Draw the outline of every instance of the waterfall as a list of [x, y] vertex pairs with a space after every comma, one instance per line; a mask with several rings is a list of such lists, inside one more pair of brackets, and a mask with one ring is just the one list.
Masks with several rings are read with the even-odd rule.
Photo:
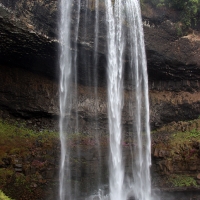
[[124, 169], [122, 157], [121, 141], [122, 139], [121, 114], [123, 103], [123, 92], [122, 94], [123, 88], [123, 58], [124, 42], [124, 38], [122, 24], [123, 15], [122, 1], [115, 1], [114, 9], [111, 0], [106, 0], [107, 16], [108, 28], [107, 32], [108, 54], [108, 104], [109, 124], [110, 140], [110, 177], [109, 181], [110, 189], [110, 200], [121, 200], [125, 198], [123, 193], [124, 189], [123, 187], [124, 175]]
[[[72, 60], [70, 44], [70, 20], [66, 20], [66, 19], [70, 19], [71, 9], [71, 0], [66, 1], [62, 0], [60, 4], [61, 16], [59, 38], [60, 36], [60, 93], [60, 117], [59, 124], [60, 132], [61, 152], [59, 180], [60, 185], [59, 186], [59, 198], [60, 200], [64, 200], [70, 196], [70, 184], [67, 184], [67, 179], [68, 181], [70, 177], [69, 160], [69, 151], [68, 153], [69, 147], [68, 149], [66, 141], [67, 133], [67, 125], [68, 121], [67, 119], [70, 114], [70, 99], [69, 95], [70, 91], [71, 69]], [[66, 187], [68, 188], [67, 194], [66, 191]]]
[[[99, 33], [101, 32], [99, 22], [100, 17], [99, 8], [100, 3], [104, 2], [105, 7], [107, 34], [107, 85], [109, 137], [110, 152], [109, 163], [109, 191], [106, 195], [103, 191], [101, 195], [101, 177], [100, 170], [97, 176], [98, 184], [96, 191], [100, 190], [96, 197], [103, 200], [107, 199], [114, 200], [126, 200], [133, 197], [136, 200], [151, 200], [151, 182], [150, 178], [151, 152], [151, 148], [149, 120], [149, 110], [148, 87], [147, 67], [144, 43], [144, 38], [139, 0], [86, 0], [83, 2], [80, 0], [61, 0], [60, 5], [61, 17], [59, 30], [60, 34], [60, 113], [59, 127], [60, 129], [61, 153], [59, 180], [59, 200], [63, 200], [78, 199], [81, 195], [80, 191], [81, 187], [77, 182], [80, 169], [71, 169], [70, 160], [72, 156], [70, 146], [68, 145], [67, 138], [69, 133], [76, 133], [80, 131], [79, 123], [78, 86], [79, 76], [78, 59], [82, 56], [83, 68], [86, 76], [88, 77], [86, 83], [89, 88], [88, 95], [91, 95], [94, 100], [94, 116], [93, 123], [97, 153], [100, 166], [102, 160], [101, 153], [101, 148], [99, 140], [98, 109], [98, 68], [99, 56], [98, 58], [99, 44]], [[93, 43], [94, 43], [92, 56], [84, 49], [79, 50], [78, 43], [80, 34], [82, 39], [82, 44], [87, 44], [88, 40], [87, 28], [88, 20], [92, 12], [88, 9], [90, 2], [93, 2], [94, 14], [94, 34]], [[81, 149], [77, 144], [76, 149], [77, 167], [81, 167], [80, 160]], [[129, 127], [123, 120], [122, 114], [125, 109], [128, 110], [126, 118], [130, 123]], [[128, 157], [123, 153], [124, 143], [129, 150]], [[75, 123], [72, 123], [72, 116], [74, 112], [75, 118]], [[71, 182], [72, 176], [75, 177], [75, 184]], [[81, 19], [81, 10], [86, 10]], [[79, 27], [83, 24], [82, 32], [79, 32]], [[71, 25], [73, 19], [73, 28]], [[87, 187], [87, 183], [83, 186]]]
[[[151, 185], [149, 168], [151, 164], [150, 153], [150, 139], [149, 116], [148, 84], [147, 77], [147, 71], [144, 44], [140, 5], [138, 0], [128, 0], [124, 1], [120, 0], [116, 0], [113, 2], [106, 0], [107, 27], [108, 61], [108, 105], [109, 120], [110, 142], [110, 200], [122, 200], [127, 198], [127, 195], [133, 195], [138, 200], [149, 200], [151, 195]], [[130, 117], [132, 112], [134, 112], [133, 122], [133, 131], [135, 143], [134, 148], [131, 152], [135, 152], [131, 161], [135, 160], [132, 164], [132, 174], [133, 178], [125, 177], [125, 170], [122, 152], [122, 120], [121, 118], [123, 106], [123, 83], [125, 55], [129, 57], [129, 65], [128, 72], [131, 74], [132, 90], [135, 95], [131, 97], [135, 99], [135, 106], [130, 106]], [[126, 180], [129, 179], [129, 186], [127, 185]], [[124, 48], [128, 46], [128, 51]], [[131, 190], [135, 192], [131, 194]]]

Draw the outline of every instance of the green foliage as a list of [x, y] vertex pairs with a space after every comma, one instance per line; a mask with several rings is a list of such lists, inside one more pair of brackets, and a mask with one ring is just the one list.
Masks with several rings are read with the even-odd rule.
[[200, 138], [200, 131], [195, 129], [191, 130], [193, 131], [190, 131], [188, 136], [186, 137], [189, 138]]
[[168, 180], [168, 182], [172, 184], [175, 187], [184, 187], [195, 186], [196, 188], [197, 184], [194, 178], [186, 175], [171, 175]]
[[13, 200], [7, 196], [3, 193], [4, 192], [0, 190], [0, 200]]
[[[157, 7], [159, 7], [164, 6], [166, 2], [165, 1], [167, 0], [150, 0], [151, 4]], [[149, 2], [150, 1], [146, 0], [145, 2]]]
[[173, 137], [171, 141], [172, 145], [176, 144], [180, 144], [185, 143], [185, 144], [190, 143], [192, 139], [195, 139], [195, 141], [200, 141], [200, 130], [192, 129], [194, 130], [183, 132], [179, 132], [175, 133], [172, 135]]
[[17, 154], [22, 156], [28, 154], [30, 154], [30, 148], [31, 150], [35, 144], [45, 147], [51, 148], [52, 144], [55, 142], [59, 141], [59, 135], [58, 133], [45, 130], [40, 132], [37, 132], [33, 130], [29, 129], [17, 124], [11, 124], [5, 121], [0, 121], [0, 163], [2, 159], [2, 158], [6, 156], [6, 154], [11, 154], [9, 155]]
[[17, 187], [25, 187], [27, 183], [26, 178], [24, 174], [16, 174], [15, 179], [14, 185]]
[[20, 124], [16, 123], [12, 124], [6, 121], [0, 120], [0, 136], [5, 136], [5, 135], [10, 137], [11, 138], [17, 135], [18, 136], [22, 138], [26, 138], [31, 137], [37, 138], [37, 137], [45, 135], [46, 137], [48, 134], [48, 137], [57, 137], [57, 135], [58, 133], [52, 131], [44, 130], [39, 132], [29, 129], [24, 126], [24, 124]]
[[[200, 13], [200, 0], [146, 0], [146, 2], [150, 2], [153, 6], [157, 7], [161, 7], [164, 6], [172, 8], [181, 12], [181, 21], [185, 27], [186, 28], [197, 25], [196, 24], [197, 18], [197, 14]], [[145, 0], [144, 1], [145, 3]]]
[[174, 5], [175, 9], [177, 6], [182, 12], [182, 21], [186, 27], [190, 27], [192, 24], [196, 25], [196, 17], [199, 11], [200, 1], [198, 0], [189, 0], [185, 1], [185, 0], [180, 2], [183, 2], [180, 4], [176, 4]]
[[12, 169], [6, 168], [0, 168], [0, 187], [4, 186], [4, 184], [5, 186], [7, 182], [10, 182], [14, 174], [14, 171]]
[[183, 31], [181, 26], [180, 23], [177, 23], [176, 26], [177, 34], [179, 37], [183, 36]]

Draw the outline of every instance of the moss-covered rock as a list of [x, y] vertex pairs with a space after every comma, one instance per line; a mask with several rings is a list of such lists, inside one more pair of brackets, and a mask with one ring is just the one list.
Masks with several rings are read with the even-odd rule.
[[175, 123], [174, 122], [152, 133], [152, 143], [153, 167], [153, 173], [155, 173], [155, 178], [157, 176], [160, 182], [160, 186], [163, 187], [169, 186], [170, 187], [197, 187], [197, 175], [200, 169], [200, 119], [195, 120]]
[[11, 124], [5, 121], [0, 121], [0, 187], [10, 196], [16, 199], [30, 200], [31, 199], [42, 199], [46, 195], [45, 191], [53, 182], [53, 177], [55, 177], [57, 172], [55, 167], [58, 165], [59, 161], [58, 155], [59, 141], [58, 133], [49, 131], [44, 131], [38, 132], [24, 127], [23, 124]]
[[7, 196], [0, 190], [0, 200], [13, 200]]

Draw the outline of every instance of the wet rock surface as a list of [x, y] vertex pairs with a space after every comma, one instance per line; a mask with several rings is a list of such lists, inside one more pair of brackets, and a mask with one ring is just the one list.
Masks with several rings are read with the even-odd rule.
[[[191, 174], [199, 185], [199, 143], [193, 142], [184, 146], [178, 145], [173, 151], [173, 157], [169, 145], [169, 139], [171, 131], [185, 131], [199, 128], [199, 126], [178, 121], [198, 118], [200, 114], [200, 89], [199, 85], [200, 75], [200, 42], [198, 29], [183, 36], [177, 36], [177, 14], [165, 11], [157, 11], [148, 5], [143, 13], [144, 29], [148, 66], [150, 95], [151, 124], [152, 131], [164, 126], [163, 131], [152, 139], [152, 152], [153, 162], [152, 171], [157, 179], [154, 186], [165, 186], [163, 181], [171, 173]], [[39, 0], [35, 1], [18, 0], [14, 1], [0, 0], [0, 41], [1, 45], [0, 54], [0, 117], [4, 119], [13, 118], [19, 121], [25, 121], [26, 125], [39, 131], [45, 129], [58, 130], [58, 120], [59, 112], [58, 97], [59, 93], [58, 84], [59, 71], [58, 62], [59, 43], [58, 38], [58, 1]], [[95, 103], [94, 90], [88, 87], [94, 84], [94, 80], [88, 81], [87, 76], [94, 73], [93, 65], [94, 25], [94, 20], [87, 21], [87, 34], [84, 34], [85, 20], [86, 13], [88, 18], [93, 19], [95, 15], [93, 1], [90, 1], [86, 10], [85, 3], [81, 4], [81, 22], [78, 41], [78, 51], [81, 52], [78, 61], [79, 72], [78, 101], [72, 101], [72, 112], [70, 118], [72, 125], [76, 115], [75, 109], [78, 104], [80, 131], [83, 135], [92, 135], [98, 131], [100, 136], [108, 135], [107, 102], [107, 92], [104, 87], [106, 83], [106, 66], [105, 27], [105, 12], [102, 4], [100, 15], [100, 30], [98, 76], [99, 89], [98, 103]], [[32, 182], [31, 188], [41, 194], [40, 187], [45, 188], [47, 180], [51, 180], [57, 176], [59, 160], [55, 151], [50, 149], [43, 154], [24, 157], [5, 157], [0, 164], [0, 168], [11, 166], [17, 175], [25, 174], [28, 178], [31, 174], [37, 174], [37, 182]], [[86, 170], [88, 166], [91, 170], [92, 178], [99, 163], [91, 152], [95, 152], [94, 147], [82, 152], [81, 157], [83, 162], [76, 163], [76, 142], [74, 145], [72, 166], [81, 168], [77, 173], [79, 177], [84, 179], [83, 188], [86, 192], [88, 189], [84, 182], [89, 176]], [[123, 112], [123, 120], [124, 134], [128, 133], [132, 125], [127, 117], [130, 87], [126, 78], [125, 83], [125, 104]], [[47, 196], [51, 199], [56, 199], [56, 184], [48, 187]], [[88, 145], [94, 145], [93, 140], [83, 141]], [[85, 62], [84, 58], [85, 54], [90, 55], [90, 60]], [[192, 154], [194, 159], [187, 160], [185, 156], [191, 156]], [[72, 19], [72, 28], [76, 22], [76, 18]], [[42, 151], [39, 146], [35, 147], [38, 152]], [[170, 124], [171, 128], [166, 128], [164, 124]], [[167, 191], [178, 190], [168, 187]], [[99, 123], [97, 128], [95, 122], [98, 118]], [[185, 199], [197, 198], [193, 195]], [[170, 195], [166, 199], [173, 200]], [[124, 69], [126, 75], [129, 69]], [[74, 39], [72, 36], [72, 45]], [[160, 192], [164, 193], [165, 189]]]
[[[37, 198], [38, 200], [47, 199], [52, 200], [57, 199], [58, 189], [58, 178], [60, 154], [59, 139], [57, 136], [52, 138], [47, 135], [43, 137], [31, 137], [24, 138], [27, 140], [25, 146], [21, 138], [22, 144], [18, 149], [15, 145], [8, 147], [9, 143], [4, 144], [0, 141], [0, 149], [1, 153], [0, 160], [0, 184], [4, 191], [12, 197], [20, 200], [22, 196], [24, 200], [33, 200]], [[199, 167], [199, 143], [196, 141], [181, 140], [178, 144], [170, 143], [171, 138], [176, 137], [172, 134], [177, 134], [170, 126], [176, 130], [180, 130], [190, 131], [196, 128], [199, 132], [200, 119], [190, 122], [184, 122], [174, 123], [161, 129], [157, 133], [153, 133], [152, 138], [152, 155], [153, 161], [151, 169], [152, 177], [152, 193], [155, 198], [165, 200], [174, 200], [178, 198], [184, 200], [199, 199], [199, 195], [200, 187], [198, 183]], [[72, 192], [76, 199], [83, 199], [88, 198], [92, 194], [97, 194], [99, 187], [107, 191], [108, 175], [108, 138], [100, 138], [77, 134], [68, 140], [71, 153], [70, 161]], [[129, 164], [130, 155], [128, 152], [131, 144], [123, 145], [123, 157], [125, 161], [125, 167], [128, 173], [131, 171], [131, 165]], [[187, 186], [189, 179], [184, 180], [178, 185], [173, 185], [170, 178], [177, 178], [185, 176], [191, 178], [197, 184]], [[6, 155], [2, 152], [6, 150]], [[100, 180], [102, 185], [98, 185]], [[98, 143], [101, 148], [98, 148]], [[27, 185], [25, 188], [23, 184]], [[76, 190], [78, 186], [80, 189]]]
[[197, 120], [186, 122], [173, 122], [163, 127], [156, 132], [152, 133], [152, 159], [153, 163], [152, 168], [152, 182], [155, 187], [161, 188], [161, 191], [165, 192], [166, 191], [174, 192], [179, 190], [183, 192], [191, 191], [191, 193], [199, 190], [199, 185], [198, 176], [200, 168], [200, 145], [200, 133], [199, 125], [200, 119], [195, 119]]
[[[59, 25], [58, 15], [59, 5], [58, 1], [50, 1], [46, 0], [40, 1], [30, 1], [18, 0], [13, 2], [0, 0], [1, 32], [0, 38], [2, 42], [1, 54], [2, 60], [11, 65], [25, 66], [28, 70], [33, 70], [55, 77], [58, 68], [57, 64], [58, 40], [57, 42]], [[153, 8], [149, 4], [144, 4], [142, 13], [144, 25], [144, 32], [147, 56], [149, 77], [150, 81], [150, 88], [154, 89], [185, 90], [195, 90], [199, 88], [200, 60], [199, 54], [200, 50], [199, 31], [194, 31], [180, 37], [177, 29], [179, 17], [177, 12], [169, 10], [161, 10]], [[91, 0], [86, 3], [86, 1], [81, 2], [80, 23], [79, 27], [78, 48], [79, 53], [78, 64], [80, 73], [79, 82], [86, 85], [88, 84], [86, 77], [88, 73], [92, 74], [94, 70], [93, 68], [94, 62], [94, 36], [95, 16], [94, 1]], [[105, 5], [100, 5], [99, 39], [98, 54], [99, 58], [98, 69], [99, 84], [105, 85], [106, 81], [106, 51], [105, 34], [106, 30], [105, 17]], [[72, 33], [75, 31], [76, 21], [76, 1], [74, 1], [72, 10], [74, 18], [72, 18]], [[85, 61], [84, 55], [90, 55], [90, 60]], [[72, 44], [75, 39], [73, 33], [72, 35]]]
[[15, 12], [11, 10], [0, 4], [0, 31], [1, 29], [0, 35], [1, 47], [0, 54], [1, 64], [4, 64], [9, 67], [18, 67], [25, 68], [29, 70], [34, 71], [38, 73], [46, 75], [46, 76], [56, 78], [58, 70], [56, 70], [57, 62], [57, 56], [58, 44], [57, 40], [55, 40], [40, 32], [36, 32], [32, 26], [27, 21], [23, 21], [20, 17], [17, 17]]
[[[58, 25], [58, 10], [59, 6], [57, 1], [27, 1], [19, 0], [15, 2], [0, 0], [0, 18], [1, 22], [0, 29], [1, 52], [0, 50], [1, 66], [1, 104], [2, 112], [10, 112], [12, 115], [31, 118], [41, 115], [46, 118], [58, 116], [58, 88], [59, 68], [58, 61], [59, 43], [57, 39]], [[172, 121], [186, 120], [197, 118], [200, 114], [199, 88], [200, 61], [199, 57], [200, 53], [199, 33], [195, 31], [191, 34], [181, 37], [177, 36], [177, 30], [176, 25], [178, 18], [177, 13], [164, 10], [161, 16], [160, 11], [155, 9], [147, 4], [143, 9], [144, 31], [148, 64], [151, 113], [151, 127], [154, 129]], [[93, 86], [96, 81], [99, 85], [100, 94], [98, 98], [99, 103], [97, 111], [101, 122], [100, 126], [105, 132], [107, 120], [106, 115], [107, 109], [106, 100], [107, 90], [100, 88], [105, 86], [106, 82], [105, 19], [105, 10], [104, 5], [100, 5], [100, 35], [98, 52], [99, 60], [97, 69], [94, 69], [94, 23], [95, 13], [93, 1], [88, 1], [88, 5], [84, 2], [81, 3], [81, 18], [79, 30], [78, 45], [78, 53], [79, 51], [78, 64], [79, 74], [78, 78], [80, 87], [79, 102], [79, 110], [81, 125], [87, 127], [87, 122], [91, 122], [94, 117], [95, 110], [91, 110], [95, 103], [95, 97], [88, 90], [87, 86]], [[128, 76], [128, 68], [125, 67], [125, 87], [126, 94], [130, 90]], [[96, 79], [87, 80], [88, 74], [94, 74], [96, 70], [98, 75]], [[124, 118], [124, 126], [129, 128], [129, 120]], [[72, 31], [77, 21], [73, 17], [72, 22]], [[124, 113], [126, 117], [127, 104], [125, 104]], [[76, 0], [74, 6], [73, 12], [76, 12]], [[85, 55], [89, 55], [90, 59], [85, 60]], [[74, 39], [72, 34], [72, 50]], [[27, 71], [32, 71], [36, 75], [30, 73]], [[76, 116], [72, 114], [72, 120]], [[86, 132], [90, 128], [84, 128]], [[42, 124], [40, 120], [36, 123]]]
[[[31, 127], [35, 127], [39, 129], [58, 129], [59, 107], [58, 103], [59, 99], [59, 94], [58, 83], [44, 76], [27, 71], [21, 68], [13, 68], [4, 66], [0, 66], [1, 71], [0, 78], [0, 106], [1, 110], [0, 115], [3, 119], [13, 117], [16, 119], [21, 118], [26, 119], [26, 123]], [[162, 91], [150, 90], [150, 119], [152, 129], [155, 129], [173, 121], [187, 120], [197, 118], [200, 114], [199, 92], [187, 92], [183, 91], [179, 92], [171, 91]], [[97, 131], [96, 120], [98, 120], [98, 131], [102, 134], [108, 134], [107, 123], [108, 123], [107, 114], [107, 105], [106, 101], [107, 97], [107, 91], [103, 88], [98, 87], [98, 101], [95, 100], [95, 89], [84, 86], [78, 86], [78, 98], [77, 102], [73, 97], [72, 106], [72, 110], [70, 120], [73, 122], [76, 118], [76, 108], [78, 105], [79, 123], [81, 133], [93, 134]], [[127, 117], [129, 112], [129, 102], [131, 102], [130, 95], [131, 92], [127, 90], [125, 93], [125, 102], [123, 112], [123, 124], [125, 134], [132, 127], [130, 119]], [[75, 91], [73, 85], [71, 88], [71, 92]]]

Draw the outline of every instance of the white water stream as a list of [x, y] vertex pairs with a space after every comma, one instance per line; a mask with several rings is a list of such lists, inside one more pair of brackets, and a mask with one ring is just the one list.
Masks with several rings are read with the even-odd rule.
[[[71, 78], [71, 69], [72, 59], [70, 45], [70, 23], [71, 7], [72, 1], [70, 0], [64, 1], [66, 0], [62, 0], [60, 4], [61, 15], [60, 28], [60, 42], [61, 46], [60, 55], [60, 116], [59, 125], [60, 131], [61, 153], [60, 169], [59, 178], [59, 199], [62, 200], [69, 199], [70, 193], [71, 187], [70, 189], [70, 184], [67, 184], [67, 179], [69, 179], [70, 175], [70, 171], [68, 163], [69, 163], [69, 155], [68, 149], [69, 149], [66, 144], [66, 135], [68, 124], [67, 115], [69, 115], [70, 110], [69, 105], [70, 107], [70, 100], [69, 93]], [[67, 193], [66, 190], [66, 186], [67, 188]]]
[[123, 53], [125, 44], [124, 42], [124, 38], [122, 24], [123, 14], [122, 0], [116, 0], [114, 8], [111, 0], [106, 0], [107, 21], [108, 23], [107, 33], [108, 53], [108, 107], [109, 121], [110, 143], [110, 177], [109, 181], [110, 189], [110, 200], [121, 200], [125, 198], [123, 193], [124, 189], [123, 186], [124, 176], [124, 169], [122, 157], [122, 134], [121, 119], [123, 103]]
[[[151, 196], [151, 190], [150, 173], [149, 168], [151, 164], [150, 153], [150, 138], [149, 115], [148, 85], [146, 59], [144, 45], [143, 33], [140, 6], [139, 1], [135, 0], [115, 0], [114, 5], [110, 0], [106, 0], [107, 24], [108, 62], [108, 90], [109, 120], [110, 142], [110, 152], [111, 156], [110, 163], [110, 200], [124, 200], [129, 196], [133, 195], [138, 200], [149, 200]], [[123, 104], [123, 72], [125, 56], [125, 46], [130, 46], [126, 53], [129, 57], [129, 73], [131, 74], [132, 84], [132, 88], [135, 95], [135, 106], [130, 108], [131, 112], [134, 112], [133, 119], [135, 123], [133, 126], [133, 134], [136, 134], [134, 153], [132, 160], [136, 161], [133, 163], [132, 172], [133, 177], [125, 177], [125, 172], [122, 153], [122, 119], [121, 119]], [[127, 185], [126, 179], [129, 178], [129, 185]], [[124, 27], [126, 22], [127, 28]]]
[[[109, 194], [104, 196], [98, 195], [99, 199], [122, 200], [126, 200], [132, 196], [137, 200], [151, 200], [150, 164], [151, 166], [150, 147], [149, 108], [148, 89], [148, 82], [145, 49], [140, 7], [140, 2], [137, 0], [105, 0], [107, 32], [107, 75], [108, 111], [110, 142], [109, 179]], [[70, 89], [73, 82], [74, 85], [74, 94], [73, 98], [78, 98], [77, 90], [78, 72], [77, 62], [78, 56], [78, 49], [77, 45], [78, 39], [80, 18], [81, 1], [77, 0], [77, 20], [74, 32], [74, 46], [71, 46], [71, 21], [72, 19], [71, 12], [73, 0], [61, 0], [60, 7], [61, 12], [60, 31], [60, 104], [60, 129], [61, 155], [59, 181], [59, 200], [66, 200], [75, 199], [71, 193], [72, 187], [70, 180], [71, 178], [71, 171], [69, 162], [70, 156], [70, 149], [67, 145], [66, 139], [70, 120], [72, 98]], [[124, 161], [123, 148], [122, 150], [124, 134], [122, 120], [122, 113], [124, 105], [124, 76], [128, 70], [129, 84], [131, 91], [131, 100], [129, 104], [129, 118], [132, 122], [132, 127], [129, 131], [134, 142], [130, 145], [130, 170], [127, 172]], [[97, 74], [98, 61], [99, 25], [99, 0], [96, 0], [95, 5], [94, 50], [94, 71], [93, 78], [88, 77], [88, 80], [94, 80], [95, 105], [97, 105], [98, 97], [97, 90], [98, 82], [96, 78]], [[74, 130], [79, 130], [78, 111], [78, 104], [76, 104], [76, 121]], [[86, 17], [88, 12], [85, 13], [85, 25], [87, 25]], [[83, 35], [87, 36], [87, 26]], [[85, 57], [85, 61], [87, 64], [89, 58]], [[96, 121], [96, 130], [98, 130], [98, 124]], [[80, 153], [79, 146], [76, 151]], [[89, 1], [85, 0], [87, 6]], [[74, 51], [72, 56], [72, 47]], [[95, 112], [97, 116], [96, 107]]]

